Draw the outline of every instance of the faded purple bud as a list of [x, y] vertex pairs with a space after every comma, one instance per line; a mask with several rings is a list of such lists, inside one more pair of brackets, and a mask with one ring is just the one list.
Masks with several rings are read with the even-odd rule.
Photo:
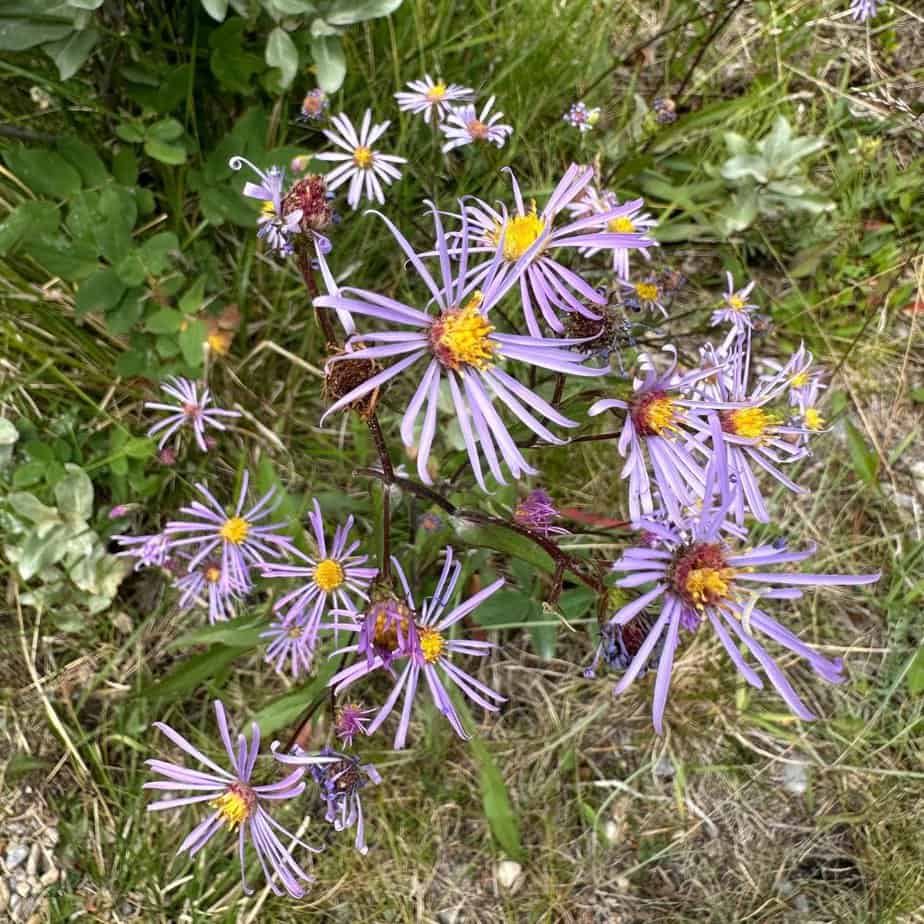
[[329, 103], [327, 96], [323, 90], [317, 88], [308, 92], [303, 100], [301, 110], [300, 119], [304, 121], [320, 121], [324, 116], [328, 107]]
[[514, 512], [514, 522], [544, 536], [555, 534], [564, 534], [566, 530], [552, 526], [553, 521], [561, 515], [553, 503], [550, 496], [541, 487], [532, 491], [523, 499], [517, 505]]
[[174, 466], [177, 460], [177, 455], [175, 450], [171, 446], [166, 446], [158, 452], [157, 457], [161, 464], [168, 466]]
[[440, 530], [443, 525], [442, 519], [436, 514], [432, 512], [427, 512], [420, 518], [419, 525], [425, 532], [434, 533]]
[[352, 746], [353, 738], [360, 735], [364, 736], [368, 734], [367, 724], [372, 720], [365, 718], [375, 712], [374, 708], [364, 709], [361, 703], [351, 702], [342, 706], [337, 710], [335, 718], [335, 735], [348, 747]]
[[118, 519], [127, 516], [130, 512], [130, 505], [116, 505], [110, 510], [108, 515], [109, 519]]

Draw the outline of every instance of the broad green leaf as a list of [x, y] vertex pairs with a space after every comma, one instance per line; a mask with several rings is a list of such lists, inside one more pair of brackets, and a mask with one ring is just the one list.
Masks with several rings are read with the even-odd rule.
[[177, 141], [183, 134], [184, 129], [181, 123], [177, 120], [172, 118], [167, 118], [154, 123], [148, 126], [145, 134], [148, 139], [155, 139], [165, 142], [170, 142]]
[[20, 203], [0, 224], [0, 256], [4, 255], [23, 241], [33, 238], [37, 235], [51, 234], [56, 231], [60, 221], [60, 212], [54, 203], [43, 200], [33, 200]]
[[123, 454], [128, 457], [134, 459], [146, 459], [150, 457], [154, 454], [155, 446], [155, 440], [145, 437], [136, 436], [131, 438], [123, 445], [122, 450]]
[[203, 684], [213, 680], [225, 670], [241, 653], [243, 649], [216, 644], [204, 652], [185, 658], [163, 679], [142, 689], [141, 695], [147, 698], [165, 701], [171, 701], [200, 689]]
[[62, 80], [68, 80], [75, 74], [86, 61], [99, 40], [99, 32], [93, 27], [74, 32], [69, 36], [53, 43], [46, 44], [43, 49], [55, 63], [57, 67]]
[[93, 147], [78, 137], [68, 137], [57, 142], [57, 150], [80, 174], [85, 187], [95, 187], [105, 185], [110, 179], [110, 175], [99, 155]]
[[72, 15], [68, 15], [60, 0], [31, 0], [27, 3], [17, 3], [6, 0], [0, 7], [0, 51], [19, 51], [31, 48], [37, 45], [62, 39], [74, 30]]
[[458, 517], [452, 517], [451, 523], [457, 537], [462, 541], [476, 548], [490, 548], [523, 560], [549, 573], [554, 573], [555, 567], [552, 557], [536, 544], [524, 536], [499, 526], [475, 524]]
[[223, 22], [227, 14], [229, 0], [201, 0], [203, 7], [211, 18], [219, 22]]
[[342, 84], [346, 71], [346, 64], [342, 45], [338, 36], [319, 36], [311, 38], [311, 52], [316, 68], [319, 87], [328, 93], [332, 93], [339, 89]]
[[264, 61], [258, 56], [244, 49], [246, 22], [240, 17], [232, 17], [209, 36], [209, 46], [212, 50], [209, 61], [211, 71], [221, 84], [231, 90], [245, 94], [252, 92], [251, 77], [264, 69]]
[[6, 149], [3, 154], [4, 160], [11, 171], [31, 189], [36, 193], [56, 200], [69, 198], [79, 192], [82, 184], [80, 174], [59, 154], [45, 149], [17, 146]]
[[324, 16], [329, 23], [336, 25], [348, 25], [388, 15], [400, 7], [402, 0], [336, 0], [329, 13]]
[[256, 648], [260, 643], [260, 634], [266, 630], [268, 623], [266, 619], [246, 613], [231, 620], [201, 627], [184, 634], [170, 643], [167, 647], [188, 649], [192, 645], [218, 643], [234, 648]]
[[147, 138], [144, 144], [145, 153], [157, 161], [173, 166], [177, 166], [185, 163], [187, 155], [185, 145], [179, 142], [175, 143], [166, 142], [155, 138]]
[[80, 284], [75, 300], [75, 311], [78, 316], [91, 312], [99, 312], [104, 313], [114, 308], [118, 305], [126, 290], [126, 286], [113, 268], [107, 267], [98, 270]]
[[875, 484], [878, 476], [879, 458], [877, 454], [868, 444], [863, 435], [850, 420], [845, 420], [845, 429], [849, 451], [854, 469], [863, 481], [869, 485]]
[[183, 314], [189, 315], [197, 313], [203, 306], [206, 281], [206, 276], [203, 275], [197, 278], [196, 280], [179, 301], [179, 307]]
[[275, 27], [269, 35], [266, 47], [265, 56], [266, 63], [271, 67], [279, 68], [281, 72], [281, 87], [286, 88], [291, 85], [298, 70], [299, 61], [297, 48], [288, 33], [280, 27]]
[[256, 722], [263, 736], [269, 736], [284, 728], [291, 727], [291, 732], [295, 731], [294, 725], [316, 699], [324, 694], [327, 683], [336, 671], [338, 664], [338, 659], [328, 658], [321, 662], [317, 674], [310, 682], [295, 690], [289, 692], [271, 702], [252, 717], [252, 721]]
[[197, 367], [201, 365], [203, 361], [204, 344], [207, 336], [207, 330], [205, 324], [200, 320], [197, 319], [187, 322], [187, 327], [179, 334], [179, 343], [184, 359], [190, 366]]
[[92, 275], [99, 267], [96, 248], [83, 241], [71, 240], [63, 236], [58, 235], [24, 242], [24, 248], [41, 265], [50, 273], [70, 281], [78, 281]]
[[508, 625], [518, 623], [528, 623], [536, 614], [539, 608], [537, 603], [533, 600], [522, 589], [510, 589], [502, 588], [493, 594], [477, 607], [472, 616], [475, 622], [482, 626], [489, 628], [495, 625]]
[[167, 334], [176, 333], [180, 331], [184, 318], [182, 313], [174, 308], [162, 307], [146, 318], [144, 324], [145, 329], [153, 333], [162, 334]]
[[120, 139], [129, 143], [141, 143], [144, 139], [144, 132], [142, 128], [136, 124], [128, 122], [123, 122], [116, 125], [115, 132]]
[[76, 465], [69, 463], [64, 466], [68, 474], [55, 487], [55, 498], [60, 511], [66, 515], [86, 520], [91, 517], [93, 508], [93, 488], [91, 480], [84, 470]]
[[60, 522], [60, 517], [57, 510], [42, 503], [33, 494], [24, 492], [12, 492], [7, 497], [7, 502], [16, 514], [36, 524], [48, 522]]

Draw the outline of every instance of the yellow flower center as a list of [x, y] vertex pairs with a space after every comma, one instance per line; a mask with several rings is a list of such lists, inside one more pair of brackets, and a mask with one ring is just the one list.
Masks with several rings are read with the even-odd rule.
[[244, 519], [240, 517], [232, 517], [225, 521], [218, 532], [221, 538], [235, 545], [239, 545], [245, 541], [250, 529], [250, 524]]
[[653, 393], [645, 396], [634, 405], [631, 410], [632, 421], [639, 434], [645, 436], [651, 436], [660, 435], [664, 430], [675, 429], [676, 408], [673, 399], [662, 393]]
[[375, 646], [394, 652], [398, 646], [398, 631], [400, 626], [401, 637], [406, 639], [409, 623], [410, 610], [402, 604], [396, 602], [390, 606], [384, 603], [374, 604], [376, 611], [377, 609], [373, 638]]
[[287, 635], [289, 638], [294, 640], [299, 638], [302, 633], [302, 627], [294, 623], [287, 631]]
[[502, 231], [504, 239], [503, 250], [503, 255], [506, 260], [513, 262], [521, 258], [537, 240], [545, 229], [545, 223], [537, 214], [534, 202], [528, 214], [515, 216], [507, 220], [504, 226], [499, 225], [488, 235], [490, 242], [496, 245], [500, 242]]
[[734, 575], [734, 570], [730, 568], [717, 569], [709, 567], [691, 569], [687, 574], [684, 587], [689, 597], [698, 608], [710, 604], [714, 605], [717, 601], [728, 596], [730, 585]]
[[806, 408], [804, 415], [804, 423], [807, 428], [811, 430], [821, 430], [825, 425], [825, 421], [818, 410], [815, 408]]
[[213, 333], [208, 335], [206, 342], [211, 351], [218, 355], [224, 355], [228, 353], [230, 345], [230, 335], [223, 333]]
[[658, 294], [658, 287], [653, 283], [644, 282], [642, 283], [637, 283], [634, 288], [639, 299], [643, 301], [652, 302], [656, 301]]
[[217, 583], [222, 575], [219, 567], [215, 565], [211, 565], [206, 568], [203, 575], [205, 580], [210, 583]]
[[439, 660], [445, 649], [445, 641], [441, 633], [435, 629], [431, 628], [423, 628], [419, 630], [418, 637], [420, 646], [424, 659], [431, 664]]
[[478, 119], [474, 119], [467, 123], [467, 129], [471, 137], [476, 140], [483, 140], [488, 137], [489, 130], [488, 126]]
[[245, 784], [238, 782], [230, 785], [227, 791], [209, 803], [217, 809], [221, 820], [227, 824], [229, 830], [233, 830], [242, 822], [248, 819], [256, 806], [256, 796], [252, 789]]
[[359, 146], [354, 150], [353, 159], [355, 165], [359, 168], [365, 170], [370, 168], [373, 162], [373, 152], [368, 146]]
[[740, 311], [744, 309], [745, 303], [741, 297], [736, 294], [728, 297], [728, 303], [731, 308], [736, 311]]
[[797, 388], [805, 387], [808, 383], [808, 373], [806, 369], [793, 376], [790, 380], [790, 387]]
[[634, 233], [636, 229], [631, 219], [627, 217], [624, 216], [611, 219], [607, 222], [607, 231], [614, 233]]
[[261, 207], [262, 214], [267, 215], [275, 215], [275, 210], [274, 203], [270, 200], [265, 201]]
[[340, 587], [344, 582], [344, 572], [342, 567], [337, 561], [328, 558], [319, 562], [315, 568], [313, 579], [315, 584], [324, 592], [330, 592]]
[[427, 99], [434, 102], [442, 100], [446, 93], [447, 89], [446, 85], [441, 80], [429, 90], [426, 94]]
[[777, 416], [759, 407], [736, 409], [722, 415], [723, 429], [736, 435], [750, 439], [758, 439], [764, 436], [767, 430], [779, 422]]
[[490, 340], [490, 335], [495, 329], [478, 309], [484, 297], [477, 291], [463, 309], [447, 309], [432, 325], [430, 334], [432, 347], [436, 356], [444, 366], [455, 370], [465, 364], [483, 371], [489, 366], [497, 345]]

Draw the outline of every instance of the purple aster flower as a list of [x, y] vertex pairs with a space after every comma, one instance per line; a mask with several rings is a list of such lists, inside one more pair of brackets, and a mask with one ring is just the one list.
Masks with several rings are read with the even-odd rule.
[[219, 559], [206, 558], [193, 567], [188, 567], [192, 556], [187, 553], [179, 553], [177, 563], [178, 570], [185, 571], [175, 579], [175, 587], [182, 592], [178, 606], [184, 611], [196, 605], [207, 605], [209, 624], [228, 620], [234, 617], [237, 603], [248, 593], [248, 588], [239, 585], [233, 575], [226, 581], [222, 581], [221, 563]]
[[170, 550], [192, 545], [196, 547], [189, 561], [188, 570], [193, 571], [203, 560], [219, 557], [221, 573], [218, 583], [224, 593], [230, 593], [236, 590], [246, 593], [253, 587], [249, 572], [250, 565], [262, 565], [267, 557], [278, 558], [285, 554], [294, 554], [295, 549], [290, 538], [277, 532], [287, 524], [281, 522], [260, 525], [275, 509], [280, 501], [273, 503], [274, 487], [244, 513], [249, 483], [249, 472], [245, 471], [234, 513], [229, 514], [201, 482], [195, 487], [208, 504], [195, 501], [190, 505], [180, 508], [180, 513], [194, 518], [186, 521], [169, 521], [164, 531], [169, 540], [168, 546]]
[[573, 127], [578, 129], [582, 134], [592, 130], [599, 120], [600, 116], [600, 110], [598, 106], [590, 110], [583, 101], [578, 101], [571, 105], [568, 112], [563, 116], [563, 120]]
[[[657, 492], [670, 520], [681, 521], [685, 509], [706, 498], [706, 480], [704, 467], [699, 456], [716, 457], [724, 472], [724, 449], [716, 411], [723, 406], [721, 402], [691, 398], [688, 393], [699, 381], [716, 376], [717, 367], [699, 369], [682, 376], [676, 376], [676, 351], [669, 347], [674, 359], [666, 372], [659, 374], [647, 357], [643, 357], [646, 366], [644, 379], [634, 379], [632, 396], [629, 400], [603, 399], [596, 402], [587, 411], [591, 417], [610, 409], [626, 410], [625, 422], [617, 445], [620, 455], [627, 460], [621, 472], [621, 478], [628, 478], [629, 509], [632, 521], [655, 512], [655, 499], [646, 461], [646, 454]], [[712, 447], [710, 452], [696, 437], [711, 438]]]
[[640, 673], [663, 638], [663, 649], [658, 660], [653, 702], [653, 719], [656, 732], [662, 733], [663, 715], [681, 629], [693, 633], [707, 619], [740, 673], [752, 685], [761, 689], [764, 683], [738, 648], [742, 645], [757, 662], [793, 712], [804, 719], [814, 718], [756, 635], [764, 635], [805, 660], [820, 677], [835, 684], [843, 681], [843, 663], [824, 658], [757, 606], [759, 600], [796, 599], [802, 596], [801, 586], [862, 585], [876, 582], [880, 574], [838, 575], [767, 571], [768, 566], [801, 561], [811, 556], [815, 550], [790, 551], [784, 543], [761, 545], [737, 552], [719, 538], [728, 505], [703, 512], [682, 526], [643, 520], [638, 524], [656, 533], [661, 540], [659, 548], [636, 547], [628, 549], [614, 565], [614, 570], [626, 573], [617, 585], [629, 588], [652, 584], [652, 589], [617, 611], [609, 622], [625, 626], [647, 607], [660, 602], [660, 613], [613, 692], [620, 695]]
[[511, 270], [498, 273], [501, 250], [477, 280], [484, 290], [475, 290], [476, 281], [468, 280], [467, 218], [464, 213], [456, 276], [438, 211], [432, 207], [442, 285], [438, 284], [411, 245], [388, 219], [381, 216], [432, 297], [433, 314], [372, 291], [348, 288], [314, 299], [315, 306], [368, 316], [411, 328], [356, 334], [354, 342], [383, 344], [355, 349], [329, 359], [331, 365], [343, 360], [401, 358], [343, 395], [327, 410], [325, 417], [367, 395], [423, 359], [427, 365], [402, 420], [400, 431], [406, 447], [414, 444], [416, 422], [423, 411], [424, 419], [418, 441], [417, 470], [424, 483], [433, 483], [426, 466], [436, 432], [441, 380], [447, 378], [451, 400], [478, 485], [487, 491], [480, 459], [482, 453], [496, 481], [506, 483], [500, 466], [503, 460], [514, 478], [537, 472], [526, 461], [495, 408], [495, 397], [532, 432], [551, 443], [563, 443], [536, 415], [565, 427], [578, 426], [500, 367], [503, 361], [512, 360], [561, 373], [583, 376], [603, 376], [608, 370], [590, 368], [582, 364], [586, 357], [572, 351], [582, 340], [546, 339], [497, 333], [487, 318], [491, 309], [515, 282], [533, 254], [528, 253]]
[[879, 7], [884, 5], [887, 0], [851, 0], [849, 11], [851, 16], [855, 21], [866, 22], [877, 14]]
[[632, 283], [619, 279], [619, 285], [627, 295], [627, 304], [636, 311], [644, 310], [659, 311], [665, 319], [669, 316], [664, 303], [665, 293], [655, 274], [650, 274], [640, 282]]
[[452, 108], [439, 128], [447, 139], [441, 150], [445, 153], [462, 146], [477, 143], [493, 144], [499, 148], [503, 147], [509, 135], [513, 134], [513, 126], [499, 122], [503, 117], [503, 112], [490, 113], [496, 98], [492, 95], [478, 115], [473, 104]]
[[813, 354], [806, 349], [803, 342], [784, 365], [772, 359], [767, 358], [761, 359], [761, 364], [769, 369], [769, 373], [758, 376], [757, 389], [759, 393], [776, 391], [783, 382], [788, 389], [789, 404], [794, 407], [802, 407], [811, 388], [821, 389], [825, 387], [821, 382], [823, 372], [818, 369], [813, 369]]
[[727, 290], [723, 295], [724, 306], [713, 312], [710, 322], [712, 326], [727, 324], [731, 326], [724, 348], [728, 349], [736, 339], [752, 328], [751, 312], [757, 309], [757, 305], [748, 301], [751, 292], [756, 284], [753, 280], [743, 288], [736, 291], [732, 274], [727, 271]]
[[267, 630], [260, 634], [260, 638], [269, 640], [264, 658], [280, 675], [287, 672], [286, 663], [289, 662], [288, 673], [294, 681], [311, 670], [316, 639], [310, 640], [305, 622], [306, 615], [303, 611], [295, 619], [277, 619], [272, 622]]
[[321, 767], [311, 755], [307, 755], [298, 747], [292, 755], [275, 753], [276, 759], [285, 764], [297, 766], [307, 766], [319, 788], [320, 795], [326, 806], [325, 820], [332, 825], [337, 832], [347, 830], [355, 825], [356, 829], [355, 847], [364, 856], [368, 851], [365, 839], [364, 819], [360, 792], [368, 783], [379, 784], [383, 780], [373, 764], [360, 765], [359, 759], [324, 747], [319, 754], [334, 761]]
[[337, 527], [329, 548], [324, 531], [324, 523], [319, 504], [315, 498], [309, 517], [317, 549], [317, 556], [306, 555], [293, 547], [292, 554], [305, 565], [270, 562], [262, 566], [262, 576], [269, 578], [298, 578], [304, 583], [280, 599], [274, 606], [274, 611], [282, 615], [284, 624], [297, 623], [302, 626], [309, 655], [314, 649], [321, 620], [328, 606], [332, 604], [343, 610], [356, 611], [355, 597], [368, 602], [367, 591], [370, 583], [377, 573], [377, 568], [362, 567], [368, 557], [354, 554], [359, 546], [359, 540], [348, 544], [354, 518], [350, 515], [345, 524]]
[[[331, 762], [328, 757], [304, 755], [300, 767], [276, 783], [257, 786], [250, 783], [260, 745], [259, 727], [253, 722], [251, 743], [240, 734], [235, 745], [232, 741], [223, 705], [216, 699], [214, 706], [220, 733], [231, 768], [229, 772], [210, 759], [170, 726], [160, 722], [153, 723], [170, 741], [203, 765], [208, 771], [190, 769], [182, 765], [154, 759], [145, 761], [161, 779], [143, 784], [145, 789], [193, 791], [195, 795], [159, 800], [148, 805], [147, 811], [156, 811], [205, 802], [214, 810], [189, 833], [180, 846], [178, 852], [188, 851], [190, 858], [199, 852], [225, 824], [231, 832], [237, 829], [238, 850], [243, 888], [246, 894], [253, 894], [246, 881], [244, 858], [247, 842], [251, 843], [256, 852], [268, 884], [278, 896], [286, 892], [297, 899], [305, 894], [301, 882], [310, 882], [312, 878], [295, 861], [276, 833], [312, 852], [320, 850], [299, 840], [271, 817], [266, 807], [268, 802], [286, 801], [300, 796], [305, 789], [304, 766]], [[283, 889], [274, 881], [273, 873], [279, 876]]]
[[720, 415], [728, 476], [721, 479], [722, 498], [731, 498], [736, 523], [743, 524], [747, 510], [760, 522], [770, 522], [770, 516], [761, 494], [757, 476], [765, 472], [790, 491], [801, 494], [804, 490], [780, 471], [779, 465], [796, 461], [808, 455], [804, 428], [784, 423], [784, 415], [772, 408], [786, 387], [785, 378], [778, 378], [775, 385], [761, 384], [749, 395], [750, 342], [747, 336], [732, 352], [719, 374], [704, 380], [702, 388], [707, 400], [714, 399], [718, 406], [726, 406]]
[[[609, 191], [598, 191], [593, 185], [588, 185], [581, 194], [569, 204], [568, 209], [574, 218], [580, 218], [612, 212], [622, 207], [616, 195]], [[613, 233], [629, 234], [638, 233], [645, 234], [657, 225], [657, 221], [644, 211], [644, 204], [642, 200], [633, 200], [634, 208], [624, 214], [609, 219], [601, 224], [601, 229]], [[622, 280], [629, 280], [630, 254], [637, 248], [611, 247], [613, 271]], [[581, 249], [580, 254], [589, 258], [600, 252], [601, 248], [591, 246]], [[647, 261], [651, 259], [650, 252], [646, 249], [636, 249]], [[657, 242], [652, 241], [652, 247], [658, 246]]]
[[338, 708], [335, 715], [334, 730], [337, 737], [348, 747], [352, 747], [354, 737], [360, 735], [364, 736], [368, 735], [368, 724], [370, 720], [368, 716], [375, 712], [375, 708], [364, 708], [361, 703], [349, 702]]
[[144, 567], [166, 567], [169, 556], [169, 537], [162, 533], [148, 535], [134, 536], [120, 534], [112, 536], [121, 545], [121, 551], [116, 553], [116, 557], [128, 557], [136, 559], [134, 570], [138, 570]]
[[[389, 611], [378, 610], [374, 624], [374, 652], [334, 675], [329, 682], [337, 694], [360, 679], [384, 667], [393, 672], [391, 661], [403, 659], [405, 663], [390, 694], [369, 727], [368, 733], [373, 735], [393, 710], [403, 691], [404, 701], [394, 743], [395, 750], [405, 747], [414, 700], [422, 673], [436, 706], [447, 718], [457, 734], [464, 739], [468, 738], [446, 688], [445, 681], [451, 681], [467, 698], [493, 713], [505, 698], [456, 666], [450, 656], [459, 654], [483, 657], [495, 646], [491, 642], [448, 638], [447, 630], [473, 611], [504, 584], [502, 577], [443, 615], [461, 574], [461, 564], [453, 561], [452, 549], [447, 546], [442, 572], [433, 595], [417, 610], [402, 568], [396, 559], [392, 561], [405, 593], [405, 605], [395, 606]], [[368, 633], [368, 620], [360, 627], [348, 623], [338, 626], [349, 631]], [[361, 654], [361, 641], [342, 650]]]
[[333, 152], [316, 154], [316, 159], [339, 163], [325, 177], [328, 189], [333, 190], [349, 181], [347, 201], [353, 210], [357, 208], [362, 197], [384, 204], [383, 184], [388, 185], [401, 178], [401, 171], [394, 165], [407, 163], [403, 157], [386, 155], [373, 148], [374, 143], [380, 138], [390, 124], [388, 120], [373, 127], [371, 110], [366, 109], [358, 134], [347, 116], [342, 113], [331, 118], [331, 123], [337, 131], [324, 129], [324, 134], [332, 143], [347, 153]]
[[211, 397], [208, 387], [203, 386], [200, 396], [197, 384], [187, 379], [178, 377], [171, 377], [161, 387], [162, 391], [178, 403], [172, 404], [153, 402], [145, 402], [144, 407], [148, 409], [159, 410], [168, 412], [168, 416], [148, 430], [146, 435], [152, 437], [161, 432], [158, 450], [162, 449], [172, 436], [180, 431], [185, 426], [189, 426], [193, 431], [196, 442], [202, 452], [208, 451], [205, 432], [207, 425], [222, 431], [226, 428], [219, 418], [224, 417], [236, 418], [240, 416], [239, 412], [210, 407]]
[[462, 216], [467, 218], [467, 226], [453, 236], [467, 241], [469, 253], [490, 254], [494, 259], [469, 270], [469, 282], [479, 283], [491, 272], [495, 262], [499, 263], [498, 284], [507, 283], [507, 276], [515, 273], [519, 278], [523, 308], [529, 332], [534, 338], [543, 334], [536, 314], [536, 305], [549, 328], [560, 334], [565, 329], [557, 314], [575, 312], [592, 320], [600, 317], [583, 304], [606, 305], [606, 296], [558, 261], [557, 256], [562, 250], [592, 247], [601, 250], [647, 248], [655, 243], [639, 233], [619, 233], [598, 230], [613, 220], [630, 214], [642, 205], [642, 200], [628, 202], [609, 211], [578, 219], [558, 228], [554, 226], [557, 218], [583, 191], [594, 177], [593, 168], [572, 164], [554, 189], [540, 214], [534, 201], [526, 208], [515, 176], [510, 168], [504, 168], [511, 178], [516, 211], [509, 215], [478, 199], [463, 206]]
[[403, 91], [394, 94], [400, 110], [423, 115], [424, 121], [428, 124], [433, 116], [438, 123], [452, 110], [452, 102], [471, 102], [474, 98], [474, 90], [455, 84], [446, 84], [441, 80], [434, 82], [428, 73], [424, 78], [412, 81], [407, 84], [409, 91]]
[[515, 506], [513, 521], [545, 537], [555, 534], [566, 534], [567, 530], [552, 525], [554, 520], [560, 516], [560, 512], [555, 506], [547, 492], [540, 488], [533, 490]]
[[293, 251], [292, 236], [298, 232], [302, 215], [301, 210], [295, 209], [286, 213], [283, 208], [283, 188], [285, 180], [284, 169], [272, 165], [266, 173], [241, 155], [235, 155], [229, 161], [230, 168], [236, 171], [246, 165], [257, 174], [261, 181], [258, 185], [250, 182], [245, 183], [243, 191], [244, 196], [263, 202], [262, 211], [258, 221], [258, 237], [264, 240], [273, 252], [282, 257], [290, 255]]
[[325, 92], [319, 88], [315, 88], [307, 93], [303, 100], [301, 108], [300, 117], [301, 121], [320, 121], [325, 115], [329, 105], [329, 100]]

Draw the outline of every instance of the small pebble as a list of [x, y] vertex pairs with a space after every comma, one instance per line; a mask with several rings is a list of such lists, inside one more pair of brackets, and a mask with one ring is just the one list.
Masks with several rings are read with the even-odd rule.
[[30, 884], [25, 878], [17, 880], [15, 887], [15, 890], [18, 895], [24, 898], [30, 894], [31, 890]]
[[23, 845], [16, 845], [7, 849], [5, 860], [8, 870], [12, 870], [19, 866], [29, 855], [29, 849]]
[[497, 880], [503, 889], [513, 892], [519, 885], [522, 878], [522, 868], [520, 864], [515, 861], [509, 860], [503, 860], [498, 863], [495, 868], [495, 873]]

